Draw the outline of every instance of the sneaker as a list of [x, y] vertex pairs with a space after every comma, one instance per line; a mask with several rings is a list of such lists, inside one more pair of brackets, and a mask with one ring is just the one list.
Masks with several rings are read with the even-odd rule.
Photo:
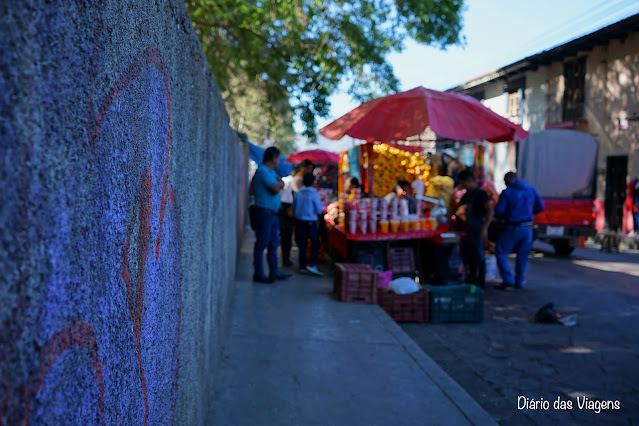
[[273, 280], [273, 281], [277, 279], [278, 280], [285, 280], [291, 277], [293, 275], [289, 274], [285, 274], [280, 272], [278, 273], [273, 275], [268, 278]]
[[495, 289], [504, 290], [511, 290], [515, 288], [516, 287], [512, 284], [511, 284], [504, 282], [500, 283], [502, 284], [497, 285], [494, 287]]
[[284, 267], [289, 267], [293, 265], [293, 262], [288, 259], [284, 259], [283, 262], [282, 261]]
[[324, 272], [323, 274], [316, 266], [307, 266], [306, 269], [309, 272], [314, 275], [319, 276], [324, 276]]
[[253, 280], [255, 282], [271, 284], [275, 281], [274, 279], [269, 277], [269, 278], [255, 274], [254, 273]]

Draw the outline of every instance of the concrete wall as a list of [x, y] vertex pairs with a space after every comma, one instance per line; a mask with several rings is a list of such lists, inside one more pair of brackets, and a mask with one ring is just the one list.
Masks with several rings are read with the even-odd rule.
[[543, 130], [545, 126], [546, 83], [546, 67], [542, 67], [534, 71], [527, 71], [525, 74], [526, 83], [524, 99], [522, 127], [529, 132], [535, 132]]
[[563, 114], [563, 108], [562, 104], [564, 88], [563, 66], [563, 62], [554, 62], [547, 67], [546, 78], [546, 85], [547, 89], [545, 107], [545, 119], [546, 125], [560, 123], [563, 121], [562, 112]]
[[[515, 152], [514, 144], [510, 142], [488, 143], [485, 156], [485, 163], [487, 171], [487, 180], [492, 181], [496, 189], [499, 193], [505, 188], [505, 184], [503, 180], [505, 173], [516, 168]], [[508, 117], [508, 94], [505, 90], [504, 81], [497, 81], [486, 84], [485, 93], [486, 98], [483, 102], [484, 105], [503, 117]]]
[[[620, 128], [617, 120], [639, 115], [639, 31], [628, 35], [626, 41], [612, 40], [606, 45], [594, 47], [590, 52], [580, 52], [577, 56], [586, 55], [585, 119], [588, 123], [587, 131], [601, 140], [598, 163], [598, 168], [605, 169], [607, 157], [613, 155], [628, 155], [628, 168], [629, 176], [639, 175], [639, 125], [637, 121], [630, 121], [627, 129]], [[563, 97], [563, 61], [556, 61], [548, 67], [548, 89], [547, 122], [551, 124], [561, 122], [561, 104]], [[601, 198], [605, 197], [605, 174], [599, 174], [596, 197]]]
[[47, 1], [0, 2], [0, 242], [0, 424], [17, 424], [24, 421], [40, 424], [202, 424], [202, 406], [209, 403], [210, 380], [214, 379], [227, 310], [229, 278], [233, 277], [238, 236], [238, 185], [246, 172], [239, 141], [228, 125], [227, 114], [182, 0]]
[[623, 42], [616, 40], [612, 41], [608, 47], [606, 89], [607, 96], [605, 106], [604, 124], [610, 139], [610, 144], [606, 149], [605, 155], [628, 155], [628, 168], [629, 176], [639, 176], [639, 121], [629, 121], [627, 129], [621, 129], [618, 125], [618, 120], [633, 117], [639, 118], [639, 32], [634, 32]]

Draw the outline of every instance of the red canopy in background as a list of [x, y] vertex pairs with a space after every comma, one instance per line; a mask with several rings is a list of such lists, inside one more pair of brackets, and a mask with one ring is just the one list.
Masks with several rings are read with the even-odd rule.
[[317, 149], [313, 149], [315, 150], [310, 150], [298, 152], [289, 156], [286, 160], [287, 163], [295, 163], [293, 164], [301, 163], [305, 159], [309, 160], [315, 164], [323, 164], [327, 162], [337, 164], [339, 163], [339, 155], [335, 153], [323, 150]]
[[420, 87], [411, 90], [372, 100], [363, 104], [320, 130], [320, 134], [330, 139], [337, 140], [346, 135], [371, 142], [387, 142], [403, 140], [421, 133], [428, 127], [439, 136], [455, 140], [468, 141], [485, 139], [491, 142], [516, 141], [523, 139], [529, 134], [519, 126], [502, 117], [483, 105], [479, 100], [469, 96], [452, 92], [441, 92]]
[[414, 153], [422, 152], [424, 149], [423, 147], [416, 145], [410, 145], [391, 143], [387, 143], [389, 146], [402, 150]]

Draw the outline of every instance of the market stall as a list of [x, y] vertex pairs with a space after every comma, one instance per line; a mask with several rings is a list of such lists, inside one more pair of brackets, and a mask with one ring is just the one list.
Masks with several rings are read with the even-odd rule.
[[[391, 206], [380, 199], [400, 180], [419, 183], [412, 188], [428, 193], [429, 179], [437, 172], [428, 166], [419, 152], [413, 152], [405, 145], [389, 145], [422, 133], [429, 127], [436, 135], [450, 140], [467, 141], [486, 140], [490, 142], [521, 140], [528, 134], [520, 127], [483, 106], [477, 99], [456, 93], [436, 91], [419, 87], [412, 90], [368, 101], [320, 130], [320, 134], [330, 139], [338, 140], [347, 135], [367, 142], [340, 155], [339, 200], [332, 210], [334, 227], [330, 230], [329, 243], [336, 253], [346, 259], [356, 261], [365, 244], [384, 244], [387, 250], [390, 245], [405, 243], [420, 251], [429, 251], [430, 268], [443, 261], [437, 254], [448, 241], [455, 243], [457, 236], [448, 233], [446, 209], [450, 204], [453, 184], [441, 178], [437, 183], [441, 189], [425, 215], [420, 202], [418, 212], [407, 212], [404, 200]], [[360, 196], [369, 196], [371, 200], [361, 199], [354, 204], [349, 203], [345, 192], [348, 180], [355, 176], [361, 183]], [[455, 255], [449, 251], [446, 263]], [[448, 278], [440, 274], [439, 281]]]
[[[328, 244], [338, 259], [358, 263], [366, 263], [378, 271], [390, 268], [387, 254], [390, 249], [401, 247], [408, 248], [416, 260], [414, 273], [420, 282], [444, 282], [458, 279], [458, 271], [436, 269], [433, 264], [425, 265], [421, 263], [423, 252], [434, 252], [428, 245], [438, 245], [449, 248], [458, 242], [458, 236], [447, 231], [445, 212], [440, 208], [431, 212], [421, 208], [427, 205], [418, 201], [415, 212], [409, 210], [407, 197], [393, 196], [393, 188], [399, 180], [409, 184], [422, 183], [421, 197], [428, 186], [430, 169], [420, 148], [397, 145], [367, 143], [341, 154], [339, 170], [340, 193], [339, 200], [328, 206], [325, 218], [329, 225]], [[358, 177], [363, 184], [360, 192], [350, 199], [344, 189], [352, 176]], [[429, 199], [438, 204], [439, 199]], [[442, 206], [449, 201], [442, 200]]]

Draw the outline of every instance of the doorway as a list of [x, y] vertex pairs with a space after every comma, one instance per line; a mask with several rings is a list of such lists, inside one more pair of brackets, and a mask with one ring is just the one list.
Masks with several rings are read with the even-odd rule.
[[617, 231], [621, 229], [623, 217], [623, 207], [626, 195], [627, 178], [628, 168], [628, 156], [607, 156], [606, 177], [605, 204], [605, 216], [607, 228]]

